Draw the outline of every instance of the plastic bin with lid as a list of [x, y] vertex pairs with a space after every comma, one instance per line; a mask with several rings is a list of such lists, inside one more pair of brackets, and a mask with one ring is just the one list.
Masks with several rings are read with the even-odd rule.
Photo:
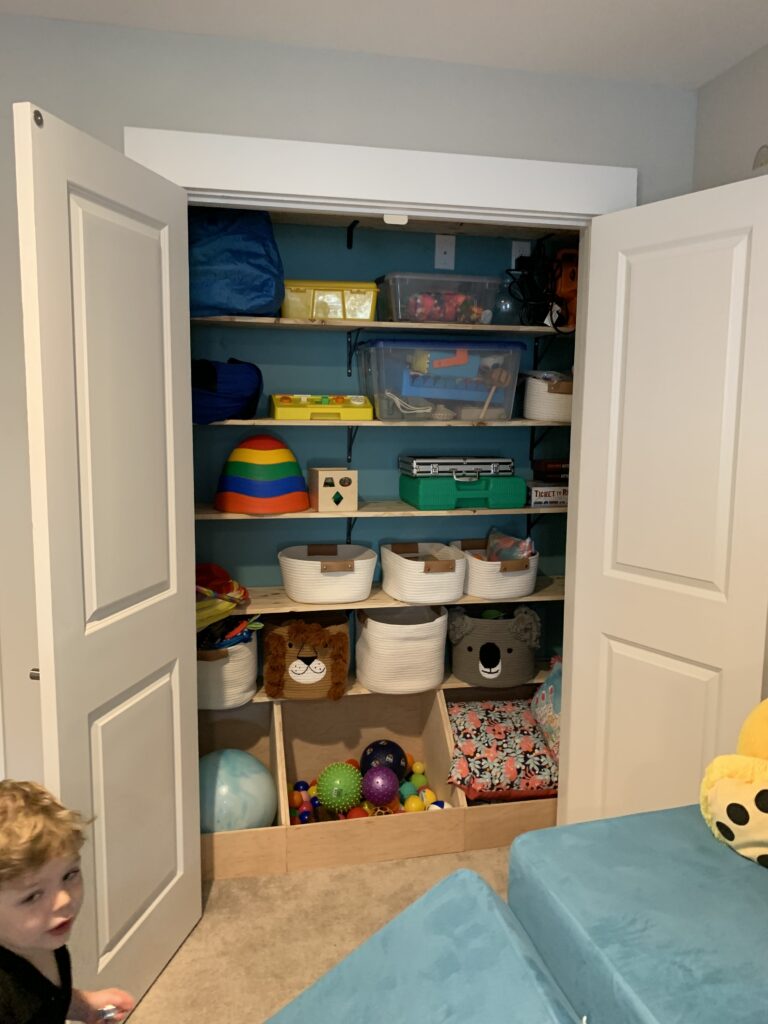
[[508, 420], [511, 416], [524, 342], [512, 340], [468, 340], [464, 338], [414, 339], [387, 339], [367, 340], [358, 346], [357, 354], [361, 388], [374, 404], [375, 414], [380, 420], [458, 420], [475, 421]]
[[501, 283], [501, 278], [466, 275], [426, 274], [397, 272], [386, 275], [381, 281], [381, 311], [383, 318], [397, 321], [454, 323], [471, 324], [491, 324], [495, 299]]

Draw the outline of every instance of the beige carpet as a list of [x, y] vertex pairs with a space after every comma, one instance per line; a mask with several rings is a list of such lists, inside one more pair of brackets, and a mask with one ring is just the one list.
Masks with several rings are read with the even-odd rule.
[[184, 1024], [188, 1022], [262, 1022], [443, 877], [462, 866], [479, 872], [500, 895], [505, 896], [508, 847], [495, 849], [255, 879], [215, 882], [207, 895], [203, 918], [131, 1017], [131, 1024]]

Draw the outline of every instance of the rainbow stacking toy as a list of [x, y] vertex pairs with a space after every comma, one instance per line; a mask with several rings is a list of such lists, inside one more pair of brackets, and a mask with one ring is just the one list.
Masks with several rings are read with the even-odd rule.
[[268, 435], [257, 435], [239, 443], [229, 456], [219, 481], [215, 502], [216, 509], [225, 512], [257, 515], [306, 511], [309, 507], [307, 486], [293, 452], [278, 439]]

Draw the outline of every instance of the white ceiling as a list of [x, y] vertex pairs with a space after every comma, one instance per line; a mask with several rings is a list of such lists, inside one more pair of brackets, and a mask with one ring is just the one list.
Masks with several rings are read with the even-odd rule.
[[0, 0], [0, 12], [141, 28], [253, 39], [270, 43], [454, 62], [463, 64], [598, 77], [697, 88], [768, 43], [768, 0], [473, 0], [200, 0]]

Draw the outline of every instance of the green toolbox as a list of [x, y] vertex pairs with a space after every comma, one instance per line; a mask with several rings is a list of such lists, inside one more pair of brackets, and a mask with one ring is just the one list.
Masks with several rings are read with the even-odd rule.
[[457, 473], [450, 476], [416, 477], [404, 474], [400, 474], [399, 493], [402, 500], [420, 510], [427, 511], [449, 510], [463, 508], [520, 508], [525, 506], [527, 497], [527, 484], [524, 478], [513, 476], [487, 476], [469, 472]]

